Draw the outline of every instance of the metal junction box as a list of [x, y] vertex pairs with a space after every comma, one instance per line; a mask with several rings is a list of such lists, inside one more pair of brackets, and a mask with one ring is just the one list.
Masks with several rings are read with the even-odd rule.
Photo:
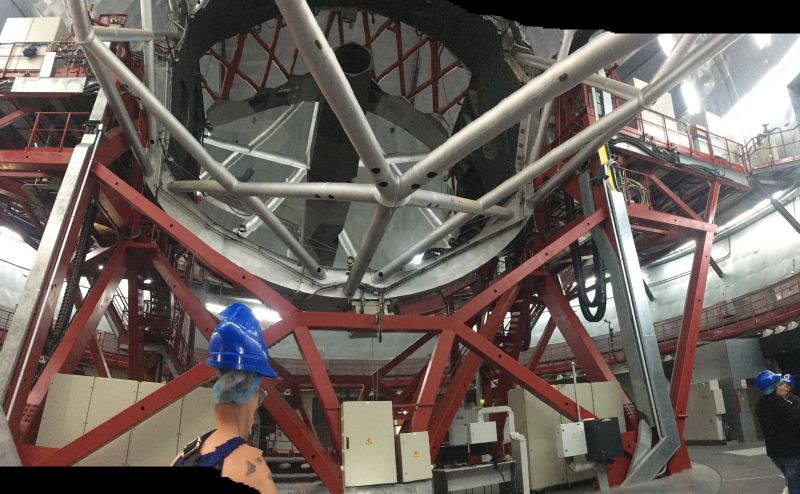
[[432, 478], [432, 469], [429, 446], [429, 436], [427, 431], [422, 432], [406, 433], [402, 433], [397, 436], [396, 447], [397, 445], [397, 455], [400, 459], [398, 471], [401, 482], [408, 482]]
[[562, 458], [582, 455], [587, 453], [587, 448], [585, 432], [583, 422], [578, 422], [574, 423], [567, 423], [556, 425], [556, 445], [558, 457]]
[[469, 444], [479, 444], [495, 442], [497, 441], [497, 435], [496, 422], [492, 421], [485, 422], [476, 422], [469, 424], [468, 428], [469, 434]]
[[343, 465], [344, 483], [345, 487], [397, 483], [397, 472], [395, 456], [395, 440], [392, 401], [351, 401], [342, 403]]

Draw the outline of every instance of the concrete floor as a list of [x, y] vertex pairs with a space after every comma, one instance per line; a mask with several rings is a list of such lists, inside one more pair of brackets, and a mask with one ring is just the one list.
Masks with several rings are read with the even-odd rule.
[[[785, 484], [783, 476], [766, 455], [763, 442], [747, 443], [731, 442], [726, 445], [716, 446], [689, 446], [689, 452], [694, 466], [691, 470], [672, 476], [659, 479], [644, 485], [628, 488], [613, 489], [611, 493], [628, 494], [647, 494], [666, 493], [699, 494], [733, 493], [742, 494], [780, 494], [784, 492]], [[547, 491], [562, 494], [574, 494], [591, 492], [591, 485], [582, 485], [567, 489]]]
[[[784, 492], [785, 482], [779, 471], [766, 455], [763, 442], [745, 443], [731, 442], [726, 445], [716, 446], [690, 446], [689, 451], [693, 464], [693, 469], [674, 476], [661, 478], [647, 484], [630, 488], [611, 489], [613, 494], [654, 494], [669, 493], [692, 494], [721, 494], [725, 493], [748, 494], [780, 494]], [[282, 485], [278, 484], [278, 492], [284, 494], [316, 494], [328, 491], [321, 485]], [[590, 483], [582, 485], [559, 489], [547, 489], [545, 493], [570, 494], [580, 494], [592, 492]]]

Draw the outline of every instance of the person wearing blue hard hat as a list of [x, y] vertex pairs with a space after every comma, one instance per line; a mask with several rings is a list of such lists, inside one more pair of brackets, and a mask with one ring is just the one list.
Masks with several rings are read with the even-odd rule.
[[756, 377], [756, 386], [762, 396], [756, 407], [756, 414], [764, 434], [767, 454], [781, 471], [786, 479], [789, 494], [800, 494], [800, 409], [790, 393], [795, 383], [794, 377], [789, 374], [782, 375], [774, 373], [768, 370], [763, 370]]
[[278, 377], [269, 363], [268, 350], [263, 338], [260, 326], [251, 309], [241, 303], [233, 303], [220, 314], [221, 319], [211, 337], [208, 347], [210, 355], [207, 364], [217, 369], [218, 377], [212, 389], [216, 429], [198, 438], [186, 447], [173, 462], [173, 466], [201, 466], [212, 467], [220, 471], [221, 475], [254, 488], [263, 494], [273, 494], [277, 492], [271, 473], [262, 456], [262, 451], [247, 444], [257, 409], [261, 407], [265, 396], [260, 390], [261, 379]]

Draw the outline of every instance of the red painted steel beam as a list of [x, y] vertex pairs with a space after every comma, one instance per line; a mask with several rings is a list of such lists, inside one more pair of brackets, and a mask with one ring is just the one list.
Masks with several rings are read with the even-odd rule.
[[[461, 405], [465, 394], [476, 374], [482, 362], [481, 355], [473, 351], [464, 356], [456, 367], [451, 370], [453, 377], [444, 396], [435, 410], [429, 431], [429, 440], [431, 448], [431, 457], [435, 458], [448, 431], [456, 412]], [[496, 303], [489, 317], [476, 335], [501, 354], [503, 352], [490, 342], [502, 326], [506, 314], [515, 301], [520, 289], [519, 284], [508, 289]]]
[[450, 351], [453, 345], [454, 337], [451, 332], [444, 332], [439, 334], [435, 348], [418, 391], [417, 397], [414, 401], [419, 405], [412, 415], [410, 428], [411, 432], [419, 432], [427, 430], [432, 413], [448, 361]]
[[107, 168], [100, 165], [95, 165], [92, 170], [98, 179], [108, 186], [106, 192], [121, 198], [128, 202], [138, 211], [151, 220], [167, 234], [189, 250], [204, 264], [231, 283], [246, 290], [280, 314], [284, 318], [290, 314], [298, 312], [297, 308], [257, 277], [234, 263], [202, 241], [188, 229], [180, 224], [157, 206], [127, 184]]
[[654, 174], [650, 174], [646, 176], [655, 184], [662, 193], [663, 193], [689, 217], [698, 221], [703, 221], [699, 214], [692, 209]]
[[590, 336], [576, 315], [563, 293], [557, 281], [550, 275], [542, 279], [542, 288], [539, 294], [549, 311], [551, 318], [555, 322], [569, 347], [572, 351], [578, 364], [591, 382], [616, 381], [616, 378]]
[[331, 493], [338, 494], [342, 493], [343, 485], [340, 467], [332, 458], [311, 429], [307, 427], [292, 407], [288, 404], [280, 391], [266, 378], [262, 383], [262, 389], [266, 389], [268, 396], [263, 404], [276, 423], [294, 445], [303, 453], [306, 460], [316, 473]]
[[[516, 383], [537, 397], [562, 415], [573, 421], [577, 419], [577, 406], [575, 402], [555, 389], [551, 385], [503, 352], [459, 321], [453, 318], [446, 318], [446, 330], [453, 331], [458, 339], [472, 351], [480, 355], [487, 363], [496, 367], [513, 378]], [[592, 413], [581, 407], [581, 415], [583, 419], [596, 418]]]
[[[215, 57], [222, 62], [226, 69], [226, 70], [221, 90], [221, 97], [228, 100], [235, 76], [239, 72], [239, 68], [246, 39], [247, 39], [247, 33], [239, 33], [237, 44], [234, 54], [233, 60], [229, 63], [217, 55]], [[254, 89], [258, 90], [258, 86], [251, 79], [251, 85], [254, 85]]]
[[294, 336], [298, 347], [308, 367], [317, 397], [323, 409], [330, 432], [331, 439], [337, 452], [341, 457], [342, 451], [341, 407], [332, 385], [327, 370], [318, 349], [308, 328], [304, 327], [297, 327], [294, 331]]
[[[691, 464], [683, 437], [683, 433], [687, 412], [692, 373], [701, 317], [713, 242], [713, 232], [707, 232], [699, 236], [695, 250], [680, 333], [678, 340], [670, 390], [670, 396], [676, 416], [676, 420], [681, 441], [681, 446], [669, 462], [668, 469], [671, 474], [690, 468]], [[713, 223], [719, 198], [720, 182], [716, 180], [710, 189], [706, 210], [706, 219]]]
[[468, 320], [483, 310], [508, 290], [517, 285], [523, 280], [560, 252], [607, 218], [608, 214], [606, 208], [601, 208], [588, 217], [576, 219], [563, 228], [559, 234], [550, 241], [548, 245], [544, 247], [512, 271], [493, 283], [486, 289], [459, 308], [454, 315], [458, 319], [464, 321]]
[[400, 363], [409, 357], [432, 338], [436, 334], [432, 333], [428, 333], [421, 337], [411, 345], [396, 356], [389, 362], [383, 365], [381, 368], [371, 375], [369, 380], [360, 393], [358, 399], [363, 400], [367, 398], [373, 387], [373, 382], [377, 381], [380, 385], [381, 376], [385, 376], [395, 367]]
[[106, 358], [95, 337], [92, 337], [89, 342], [89, 347], [93, 363], [98, 376], [107, 378], [111, 376]]
[[632, 223], [641, 222], [646, 226], [653, 225], [657, 227], [662, 226], [668, 226], [679, 229], [694, 232], [698, 231], [705, 232], [716, 232], [718, 228], [714, 225], [701, 220], [696, 220], [669, 214], [653, 210], [646, 206], [637, 204], [628, 204], [627, 209]]
[[36, 463], [36, 466], [69, 466], [80, 460], [126, 432], [151, 416], [187, 394], [215, 376], [215, 369], [204, 364], [199, 364], [120, 412], [78, 438], [72, 441], [44, 459]]
[[57, 150], [57, 148], [41, 148], [34, 150], [16, 150], [8, 149], [0, 150], [0, 170], [17, 172], [24, 171], [59, 172], [63, 173], [66, 169], [72, 154], [72, 149]]
[[555, 321], [551, 318], [550, 318], [545, 327], [534, 352], [528, 365], [528, 369], [534, 371], [538, 366], [540, 361], [556, 327]]
[[183, 277], [174, 270], [165, 256], [161, 251], [154, 251], [149, 257], [150, 262], [170, 289], [173, 294], [189, 316], [189, 317], [206, 339], [209, 340], [219, 320], [209, 312], [201, 301], [199, 301], [185, 281]]
[[74, 316], [62, 338], [30, 392], [22, 409], [12, 409], [9, 419], [10, 423], [19, 424], [18, 441], [29, 442], [34, 426], [40, 419], [43, 405], [51, 380], [56, 373], [72, 373], [80, 361], [87, 346], [94, 336], [98, 323], [103, 316], [123, 275], [126, 250], [125, 245], [121, 244], [116, 248], [107, 265], [90, 289], [84, 301]]
[[22, 107], [0, 118], [0, 129], [10, 125], [17, 120], [24, 117], [31, 112], [31, 108], [27, 107]]

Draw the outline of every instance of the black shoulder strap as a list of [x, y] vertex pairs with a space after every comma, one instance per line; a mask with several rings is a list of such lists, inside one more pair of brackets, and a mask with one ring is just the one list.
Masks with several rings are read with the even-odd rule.
[[197, 438], [186, 446], [183, 451], [180, 459], [174, 464], [177, 466], [194, 466], [199, 456], [199, 452], [204, 442], [209, 436], [215, 432], [215, 430], [213, 430]]

